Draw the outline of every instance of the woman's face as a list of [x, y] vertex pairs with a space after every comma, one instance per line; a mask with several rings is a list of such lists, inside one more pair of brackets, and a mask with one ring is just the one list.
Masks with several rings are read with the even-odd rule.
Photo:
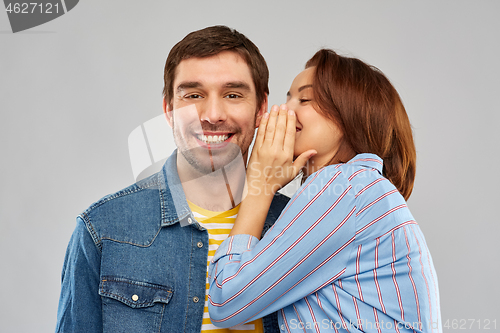
[[310, 67], [298, 74], [294, 80], [287, 95], [287, 104], [288, 108], [295, 111], [297, 120], [296, 129], [296, 135], [294, 153], [295, 157], [310, 149], [315, 149], [318, 153], [310, 159], [305, 167], [306, 175], [309, 175], [326, 165], [331, 161], [339, 148], [342, 137], [342, 132], [334, 122], [317, 112], [314, 107], [312, 83], [314, 77], [315, 67]]

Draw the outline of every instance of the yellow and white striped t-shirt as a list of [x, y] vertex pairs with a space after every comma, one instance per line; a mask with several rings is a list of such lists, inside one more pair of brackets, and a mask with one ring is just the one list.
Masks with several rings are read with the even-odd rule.
[[[229, 211], [221, 212], [212, 212], [199, 207], [188, 201], [189, 206], [192, 211], [195, 218], [203, 227], [207, 229], [209, 237], [209, 249], [207, 263], [207, 275], [208, 275], [208, 266], [220, 244], [226, 239], [233, 226], [239, 210], [239, 205]], [[258, 319], [249, 323], [227, 329], [214, 326], [210, 321], [208, 309], [208, 296], [209, 282], [207, 276], [205, 302], [204, 312], [201, 333], [223, 333], [236, 332], [241, 333], [245, 332], [252, 333], [263, 333], [262, 319]]]

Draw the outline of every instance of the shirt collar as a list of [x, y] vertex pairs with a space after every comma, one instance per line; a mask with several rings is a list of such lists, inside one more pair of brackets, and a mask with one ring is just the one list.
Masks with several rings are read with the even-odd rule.
[[375, 169], [381, 174], [382, 174], [383, 164], [383, 160], [378, 156], [374, 154], [368, 153], [363, 153], [357, 155], [345, 164], [357, 165], [361, 166]]

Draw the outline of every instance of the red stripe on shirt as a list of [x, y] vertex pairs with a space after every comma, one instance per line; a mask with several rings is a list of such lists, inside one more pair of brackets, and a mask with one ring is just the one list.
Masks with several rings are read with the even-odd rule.
[[382, 215], [372, 221], [356, 232], [356, 235], [362, 232], [372, 225], [385, 217], [390, 214], [397, 210], [408, 206], [406, 204], [402, 204], [391, 209]]
[[288, 320], [286, 318], [285, 313], [283, 309], [280, 310], [283, 318], [283, 320], [285, 324], [286, 329], [288, 333], [291, 333], [288, 323]]
[[357, 319], [357, 323], [359, 324], [358, 328], [359, 330], [363, 331], [362, 323], [362, 319], [361, 321], [358, 305], [356, 299], [353, 295], [352, 298], [354, 303]]
[[294, 310], [299, 321], [300, 324], [301, 322], [303, 329], [304, 333], [307, 333], [305, 329], [305, 326], [296, 308], [294, 304], [292, 304], [292, 306]]
[[[332, 318], [330, 318], [323, 308], [322, 305], [320, 298], [316, 290], [314, 293], [315, 297], [316, 295], [316, 300], [318, 305], [320, 308], [324, 313], [330, 321], [330, 323], [334, 323], [333, 322]], [[333, 327], [336, 333], [338, 333], [338, 331], [334, 324]]]
[[407, 263], [409, 270], [408, 274], [412, 285], [415, 297], [419, 327], [420, 330], [422, 330], [421, 323], [421, 317], [419, 300], [418, 295], [416, 288], [416, 286], [412, 276], [411, 258], [410, 257], [411, 250], [410, 245], [408, 241], [406, 230], [407, 229], [403, 229], [405, 237], [405, 239], [408, 251], [407, 258]]
[[375, 256], [375, 269], [373, 270], [374, 274], [374, 278], [380, 305], [383, 313], [386, 313], [386, 311], [382, 298], [380, 287], [377, 276], [377, 270], [379, 266], [378, 263], [378, 248], [380, 243], [380, 239], [378, 238], [376, 239]]
[[378, 316], [378, 312], [376, 308], [373, 308], [374, 315], [377, 329], [378, 332], [381, 333], [380, 325]]
[[320, 333], [318, 325], [311, 306], [306, 296], [304, 299], [308, 308], [314, 324], [315, 329], [317, 333]]
[[360, 300], [364, 302], [364, 301], [361, 288], [358, 277], [360, 273], [360, 259], [361, 249], [362, 245], [360, 244], [358, 247], [356, 261], [356, 270], [355, 279], [357, 286], [358, 291]]
[[376, 238], [379, 239], [384, 236], [390, 233], [391, 233], [397, 229], [398, 229], [406, 225], [417, 224], [417, 222], [413, 220], [409, 220], [409, 221], [404, 222], [394, 227], [382, 235]]
[[226, 255], [229, 255], [231, 251], [234, 238], [235, 237], [231, 236], [229, 242], [227, 251]]
[[394, 323], [396, 332], [399, 333], [400, 333], [399, 329], [397, 325], [398, 322], [394, 319]]
[[400, 291], [398, 284], [396, 280], [396, 273], [394, 263], [396, 262], [395, 247], [395, 239], [394, 230], [391, 234], [392, 240], [392, 250], [393, 262], [391, 263], [391, 267], [393, 274], [392, 276], [393, 282], [395, 286], [398, 300], [399, 308], [400, 306], [401, 317], [403, 321], [405, 321], [404, 317], [404, 313], [401, 296]]
[[[314, 292], [316, 292], [330, 284], [331, 284], [340, 276], [345, 272], [346, 268], [345, 268], [336, 275], [325, 282], [320, 286], [313, 291]], [[308, 276], [310, 275], [309, 273]]]
[[356, 198], [361, 194], [374, 185], [379, 182], [385, 179], [386, 178], [379, 178], [377, 179], [366, 186], [359, 191], [355, 196]]
[[395, 189], [393, 190], [388, 192], [384, 194], [361, 209], [356, 215], [357, 216], [359, 216], [362, 212], [376, 203], [389, 195], [395, 193], [399, 193], [397, 189]]
[[[424, 266], [422, 262], [422, 254], [420, 244], [412, 227], [411, 229], [413, 234], [416, 242], [418, 246], [419, 254], [419, 261], [421, 266], [421, 270], [422, 276], [426, 285], [427, 292], [429, 305], [430, 323], [433, 323], [432, 314], [432, 305], [429, 286], [428, 283], [424, 270]], [[434, 324], [432, 328], [432, 331], [434, 331]]]
[[[336, 299], [337, 311], [341, 320], [343, 325], [341, 326], [344, 328], [349, 332], [347, 328], [347, 325], [343, 318], [343, 315], [341, 311], [340, 301], [337, 293], [335, 284], [332, 284], [332, 288], [334, 292], [335, 298]], [[340, 288], [342, 288], [341, 284], [341, 280], [338, 280]]]
[[362, 159], [357, 159], [349, 162], [349, 164], [352, 164], [359, 161], [367, 161], [376, 162], [382, 165], [383, 165], [383, 162], [377, 159], [368, 158], [364, 158]]
[[352, 174], [348, 179], [350, 181], [356, 176], [362, 172], [367, 171], [367, 169], [361, 169], [357, 171]]
[[[302, 189], [287, 205], [283, 212], [281, 213], [279, 218], [276, 222], [280, 220], [281, 218], [292, 205], [309, 186], [325, 169], [323, 168], [324, 169], [320, 169], [313, 177]], [[337, 172], [337, 174], [333, 176], [335, 177], [339, 174]], [[272, 225], [271, 229], [274, 227], [274, 223], [273, 226]]]

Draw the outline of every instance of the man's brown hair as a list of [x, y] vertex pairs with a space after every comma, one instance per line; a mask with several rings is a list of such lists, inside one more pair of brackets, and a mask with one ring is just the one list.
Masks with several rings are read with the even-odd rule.
[[416, 170], [416, 152], [410, 122], [399, 95], [390, 82], [382, 72], [358, 59], [341, 56], [329, 49], [321, 49], [307, 62], [306, 68], [315, 67], [315, 73], [313, 81], [313, 94], [317, 111], [333, 121], [343, 131], [343, 138], [339, 149], [332, 162], [339, 163], [346, 162], [359, 153], [374, 153], [384, 160], [383, 175], [393, 183], [406, 200], [410, 197], [413, 187]]
[[226, 26], [212, 26], [197, 31], [191, 32], [171, 49], [166, 61], [164, 73], [164, 84], [163, 95], [168, 105], [171, 106], [173, 95], [173, 85], [175, 78], [177, 65], [183, 60], [188, 59], [193, 57], [200, 58], [212, 56], [224, 51], [231, 51], [236, 53], [244, 59], [249, 67], [256, 90], [257, 108], [258, 110], [269, 93], [268, 83], [269, 77], [269, 71], [266, 63], [257, 46], [250, 41], [247, 37], [237, 31]]

